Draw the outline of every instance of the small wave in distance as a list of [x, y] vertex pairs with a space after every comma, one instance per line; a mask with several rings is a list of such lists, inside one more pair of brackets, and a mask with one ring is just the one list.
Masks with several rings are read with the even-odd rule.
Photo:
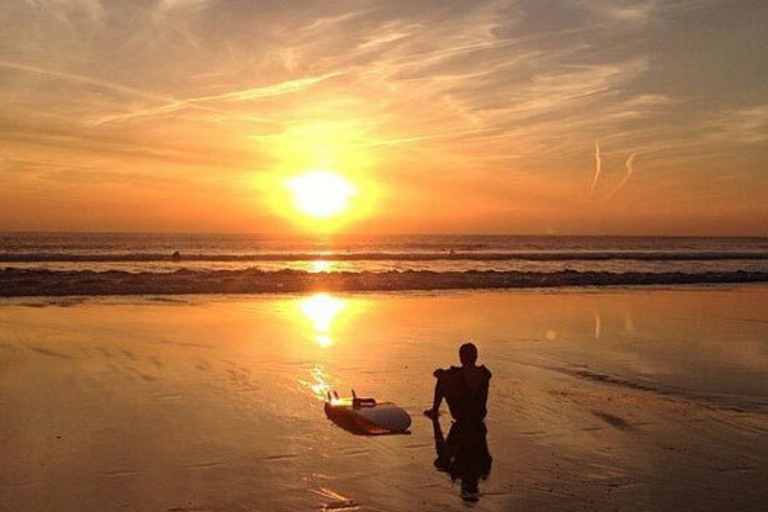
[[612, 286], [768, 282], [768, 272], [643, 273], [633, 272], [622, 273], [565, 271], [553, 272], [507, 272], [485, 271], [443, 272], [424, 271], [358, 272], [335, 272], [315, 273], [293, 270], [266, 272], [257, 269], [206, 271], [195, 271], [184, 269], [169, 273], [110, 271], [96, 272], [88, 270], [76, 271], [60, 271], [8, 268], [0, 271], [0, 296], [132, 295], [155, 294], [221, 294], [298, 292], [318, 290], [339, 291], [398, 291], [476, 289], [529, 288], [596, 286]]

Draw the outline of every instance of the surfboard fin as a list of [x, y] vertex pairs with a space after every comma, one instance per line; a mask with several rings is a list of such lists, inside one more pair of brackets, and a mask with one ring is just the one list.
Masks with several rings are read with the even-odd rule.
[[372, 407], [376, 406], [376, 400], [373, 398], [358, 398], [353, 388], [351, 391], [353, 399], [353, 408], [368, 407]]

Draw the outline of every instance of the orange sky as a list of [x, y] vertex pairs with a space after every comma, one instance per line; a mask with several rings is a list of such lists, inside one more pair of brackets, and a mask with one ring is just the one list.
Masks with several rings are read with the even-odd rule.
[[318, 225], [300, 221], [284, 191], [287, 179], [310, 170], [332, 171], [346, 177], [358, 190], [349, 213], [335, 228], [348, 232], [768, 235], [768, 68], [761, 54], [768, 3], [758, 0], [737, 2], [676, 0], [561, 2], [539, 1], [407, 2], [403, 1], [233, 2], [222, 0], [176, 0], [127, 2], [12, 0], [0, 6], [5, 28], [0, 38], [0, 230], [244, 232], [279, 233], [313, 229]]

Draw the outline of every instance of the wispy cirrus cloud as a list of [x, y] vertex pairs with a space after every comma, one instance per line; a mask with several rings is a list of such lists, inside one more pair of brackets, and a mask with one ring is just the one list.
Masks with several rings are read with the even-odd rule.
[[602, 169], [602, 158], [600, 152], [599, 140], [595, 140], [595, 153], [594, 157], [595, 161], [595, 170], [594, 177], [590, 189], [590, 198], [594, 198], [594, 193], [600, 177]]
[[121, 94], [137, 96], [152, 100], [168, 100], [169, 98], [140, 89], [101, 79], [70, 72], [44, 68], [33, 65], [4, 60], [0, 60], [0, 68], [2, 68], [51, 77], [63, 80], [72, 81], [105, 89]]
[[130, 112], [102, 117], [92, 123], [98, 125], [128, 120], [140, 117], [147, 117], [163, 115], [178, 112], [186, 108], [199, 109], [225, 115], [231, 115], [237, 118], [237, 113], [230, 113], [204, 104], [217, 103], [242, 102], [252, 101], [299, 92], [319, 83], [342, 74], [341, 72], [335, 72], [316, 77], [307, 77], [264, 86], [226, 92], [220, 94], [188, 98], [177, 100], [171, 100], [167, 103], [156, 107], [143, 108]]
[[341, 71], [327, 73], [316, 77], [308, 77], [290, 80], [274, 84], [223, 93], [209, 96], [204, 96], [186, 99], [189, 102], [214, 102], [249, 101], [299, 92], [326, 80], [342, 75]]
[[730, 110], [713, 115], [707, 126], [712, 132], [712, 136], [716, 138], [734, 141], [749, 144], [762, 142], [768, 140], [768, 105], [760, 105], [750, 107]]
[[622, 2], [599, 0], [588, 0], [581, 3], [585, 9], [598, 16], [604, 19], [617, 22], [630, 23], [642, 23], [648, 21], [652, 15], [654, 9], [659, 2], [652, 0], [642, 0], [631, 2]]
[[[349, 164], [402, 189], [413, 187], [428, 203], [429, 183], [440, 185], [447, 175], [461, 183], [483, 182], [482, 194], [502, 203], [500, 195], [533, 211], [536, 204], [577, 205], [620, 212], [642, 198], [657, 205], [661, 200], [644, 179], [664, 168], [666, 183], [679, 183], [699, 173], [715, 174], [729, 155], [745, 168], [727, 169], [733, 183], [754, 183], [754, 170], [763, 162], [768, 98], [757, 86], [760, 67], [748, 49], [755, 46], [755, 22], [766, 7], [752, 0], [737, 5], [719, 0], [669, 0], [542, 2], [520, 0], [419, 2], [366, 0], [307, 3], [210, 0], [149, 0], [142, 2], [27, 0], [0, 4], [0, 20], [14, 20], [0, 36], [0, 94], [7, 99], [0, 157], [33, 160], [42, 148], [71, 166], [92, 166], [129, 183], [132, 169], [143, 175], [185, 172], [190, 180], [231, 180], [233, 197], [248, 180], [316, 160], [342, 166], [339, 155], [353, 153], [359, 161]], [[727, 62], [745, 62], [737, 79], [724, 71], [718, 80], [701, 79]], [[731, 28], [726, 45], [711, 28], [712, 20]], [[634, 154], [642, 155], [642, 179], [633, 180]], [[669, 196], [681, 199], [686, 187], [670, 187]], [[612, 201], [588, 201], [606, 189]], [[566, 215], [552, 206], [552, 224]]]
[[634, 172], [634, 160], [638, 153], [633, 152], [628, 157], [625, 162], [626, 173], [624, 175], [615, 187], [606, 195], [605, 200], [609, 200], [621, 190], [628, 183]]

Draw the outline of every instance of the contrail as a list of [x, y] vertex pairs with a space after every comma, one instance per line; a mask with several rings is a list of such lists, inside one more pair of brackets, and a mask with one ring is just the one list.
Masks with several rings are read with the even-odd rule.
[[308, 77], [282, 82], [275, 84], [225, 93], [217, 95], [189, 98], [185, 101], [192, 103], [197, 102], [220, 101], [246, 101], [288, 94], [306, 89], [316, 84], [324, 81], [344, 74], [344, 72], [339, 71], [312, 77]]
[[314, 77], [310, 77], [287, 81], [271, 85], [229, 92], [217, 95], [187, 98], [180, 100], [174, 100], [158, 107], [142, 109], [127, 113], [104, 117], [93, 124], [98, 125], [140, 117], [145, 117], [170, 113], [188, 108], [233, 116], [227, 112], [213, 107], [199, 104], [209, 102], [231, 102], [248, 101], [293, 93], [303, 90], [328, 79], [345, 74], [341, 72], [334, 72]]
[[168, 98], [163, 96], [135, 88], [78, 74], [52, 70], [5, 60], [0, 60], [0, 67], [55, 77], [60, 79], [74, 81], [89, 84], [123, 93], [155, 100], [163, 100], [168, 101]]
[[607, 201], [612, 197], [628, 182], [634, 171], [633, 166], [633, 162], [635, 157], [637, 153], [635, 152], [630, 155], [625, 162], [625, 166], [627, 170], [626, 174], [614, 189], [606, 196], [605, 200]]
[[82, 75], [38, 67], [0, 59], [0, 68], [13, 69], [35, 74], [50, 76], [63, 80], [73, 81], [96, 86], [122, 93], [163, 103], [158, 106], [110, 116], [105, 116], [91, 123], [96, 126], [134, 118], [166, 114], [185, 109], [190, 109], [221, 114], [229, 114], [228, 112], [214, 107], [198, 104], [203, 102], [228, 101], [247, 101], [292, 93], [300, 91], [323, 81], [343, 74], [343, 72], [335, 72], [313, 77], [303, 78], [260, 87], [226, 93], [218, 95], [180, 99], [158, 94], [128, 86]]
[[590, 199], [593, 198], [596, 186], [598, 182], [601, 173], [602, 161], [601, 159], [599, 142], [597, 139], [595, 142], [595, 173], [593, 181], [591, 186], [590, 193]]
[[357, 146], [366, 148], [388, 146], [393, 146], [414, 143], [428, 140], [443, 139], [458, 137], [464, 135], [471, 135], [493, 131], [490, 129], [487, 128], [483, 129], [477, 129], [448, 132], [434, 134], [420, 135], [395, 139], [391, 139], [371, 142], [358, 143]]
[[[61, 71], [52, 70], [5, 60], [0, 60], [0, 68], [13, 69], [29, 73], [50, 76], [58, 79], [82, 83], [149, 100], [163, 102], [162, 106], [140, 111], [138, 115], [145, 115], [170, 112], [187, 107], [220, 113], [224, 113], [212, 108], [199, 105], [192, 105], [185, 101], [128, 86], [83, 75]], [[135, 116], [131, 114], [121, 114], [123, 115], [108, 116], [92, 124], [97, 125]]]

